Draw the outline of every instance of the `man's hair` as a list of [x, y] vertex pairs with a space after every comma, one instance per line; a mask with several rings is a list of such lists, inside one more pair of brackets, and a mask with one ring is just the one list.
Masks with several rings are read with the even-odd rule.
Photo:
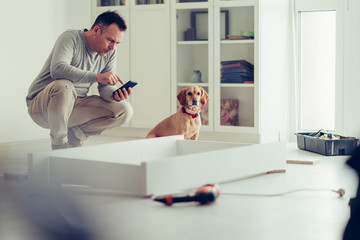
[[90, 28], [93, 29], [96, 25], [100, 26], [101, 32], [102, 32], [110, 25], [115, 23], [121, 31], [125, 31], [127, 28], [126, 24], [123, 18], [115, 11], [108, 11], [99, 15], [96, 19], [92, 27]]

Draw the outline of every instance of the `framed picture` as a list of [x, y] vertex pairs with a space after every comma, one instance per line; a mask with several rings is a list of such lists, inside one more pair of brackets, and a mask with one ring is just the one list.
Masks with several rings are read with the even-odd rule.
[[222, 99], [221, 102], [221, 125], [224, 126], [238, 126], [239, 124], [238, 117], [239, 105], [239, 101], [236, 99]]
[[[193, 11], [195, 12], [191, 12], [191, 28], [194, 29], [195, 33], [195, 40], [208, 40], [208, 12], [206, 11]], [[227, 10], [221, 10], [220, 19], [220, 35], [222, 40], [227, 38], [229, 34], [229, 11]]]

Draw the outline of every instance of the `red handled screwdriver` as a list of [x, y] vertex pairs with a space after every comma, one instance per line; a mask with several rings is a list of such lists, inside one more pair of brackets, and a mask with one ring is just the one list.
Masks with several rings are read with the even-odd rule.
[[207, 204], [213, 202], [219, 197], [220, 193], [220, 189], [218, 185], [216, 184], [207, 184], [196, 190], [195, 194], [184, 196], [174, 196], [168, 195], [161, 197], [154, 198], [154, 201], [162, 202], [163, 203], [169, 206], [170, 206], [174, 203], [187, 202], [191, 202], [193, 201], [198, 202], [201, 204]]

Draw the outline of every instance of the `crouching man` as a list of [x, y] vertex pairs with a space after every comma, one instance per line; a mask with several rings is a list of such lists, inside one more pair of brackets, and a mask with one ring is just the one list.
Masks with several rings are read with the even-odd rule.
[[[108, 11], [99, 15], [90, 30], [69, 30], [60, 35], [55, 44], [51, 53], [41, 71], [30, 86], [26, 100], [29, 114], [35, 123], [44, 128], [50, 129], [50, 133], [52, 149], [59, 149], [82, 146], [83, 141], [92, 135], [97, 135], [107, 129], [122, 125], [132, 117], [132, 106], [124, 99], [128, 99], [131, 94], [131, 88], [116, 92], [116, 82], [124, 83], [115, 72], [116, 64], [116, 45], [120, 43], [127, 28], [124, 19], [116, 13]], [[94, 82], [98, 83], [99, 96], [88, 96], [90, 87]]]

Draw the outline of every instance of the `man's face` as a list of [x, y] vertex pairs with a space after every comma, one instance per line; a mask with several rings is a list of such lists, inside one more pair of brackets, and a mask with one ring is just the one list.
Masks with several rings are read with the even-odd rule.
[[116, 45], [120, 43], [123, 38], [124, 34], [124, 31], [121, 31], [116, 24], [112, 24], [107, 27], [108, 28], [102, 29], [99, 28], [101, 27], [96, 26], [94, 30], [95, 35], [94, 42], [94, 49], [100, 56], [104, 56], [116, 48]]

